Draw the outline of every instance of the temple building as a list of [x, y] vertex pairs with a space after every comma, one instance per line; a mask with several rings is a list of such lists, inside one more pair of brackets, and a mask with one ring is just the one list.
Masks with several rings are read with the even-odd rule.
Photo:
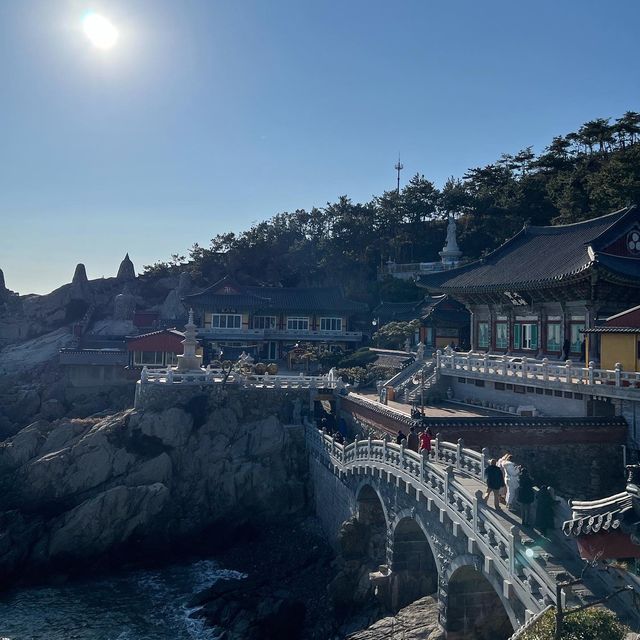
[[260, 360], [271, 361], [282, 359], [299, 343], [313, 343], [330, 350], [339, 349], [345, 350], [357, 347], [362, 341], [363, 333], [354, 329], [354, 316], [367, 314], [367, 305], [345, 299], [338, 288], [290, 288], [247, 286], [241, 285], [227, 276], [200, 293], [185, 296], [183, 300], [187, 308], [193, 308], [198, 337], [204, 349], [204, 365], [216, 358], [221, 350], [225, 358], [231, 359], [243, 351]]
[[640, 212], [636, 206], [630, 206], [614, 213], [574, 224], [544, 227], [526, 226], [516, 235], [486, 257], [455, 269], [420, 276], [416, 283], [432, 293], [444, 293], [464, 304], [471, 314], [470, 345], [472, 350], [578, 360], [600, 360], [600, 342], [597, 334], [589, 343], [589, 351], [585, 354], [584, 331], [592, 329], [609, 317], [640, 302]]
[[414, 343], [422, 342], [426, 348], [436, 349], [451, 346], [455, 348], [468, 348], [469, 342], [469, 313], [461, 303], [445, 295], [439, 295], [433, 296], [427, 295], [422, 300], [409, 302], [382, 302], [372, 310], [372, 314], [376, 328], [390, 322], [408, 322], [416, 319], [420, 320], [420, 326], [414, 339]]

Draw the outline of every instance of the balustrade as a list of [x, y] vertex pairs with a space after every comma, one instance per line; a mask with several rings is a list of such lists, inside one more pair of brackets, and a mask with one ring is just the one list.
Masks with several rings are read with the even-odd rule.
[[465, 449], [461, 438], [456, 444], [442, 441], [439, 435], [434, 439], [431, 454], [419, 454], [400, 445], [383, 440], [359, 440], [344, 446], [306, 421], [307, 441], [312, 455], [316, 457], [323, 453], [329, 457], [333, 466], [345, 473], [364, 467], [374, 469], [386, 470], [424, 494], [440, 508], [446, 510], [451, 518], [485, 549], [484, 554], [492, 558], [497, 569], [503, 576], [519, 586], [523, 593], [532, 592], [535, 603], [541, 606], [542, 599], [552, 600], [555, 596], [553, 579], [546, 572], [537, 559], [527, 557], [518, 537], [518, 528], [507, 523], [485, 504], [480, 491], [470, 494], [456, 475], [461, 473], [478, 478], [483, 477], [487, 453]]

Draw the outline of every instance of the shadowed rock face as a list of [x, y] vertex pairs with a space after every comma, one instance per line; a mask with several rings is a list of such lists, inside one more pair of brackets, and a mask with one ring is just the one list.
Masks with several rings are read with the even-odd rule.
[[235, 400], [209, 410], [205, 422], [195, 421], [187, 407], [145, 412], [131, 410], [101, 419], [41, 421], [28, 426], [12, 438], [0, 444], [0, 529], [5, 535], [0, 537], [0, 575], [7, 579], [49, 567], [71, 565], [148, 540], [156, 546], [172, 542], [182, 536], [196, 534], [212, 524], [257, 521], [287, 515], [305, 506], [303, 448], [292, 442], [276, 411], [259, 416]]
[[4, 292], [6, 290], [5, 281], [4, 275], [2, 269], [0, 269], [0, 293]]
[[122, 261], [120, 265], [116, 276], [118, 280], [123, 281], [134, 280], [136, 276], [134, 266], [127, 253]]

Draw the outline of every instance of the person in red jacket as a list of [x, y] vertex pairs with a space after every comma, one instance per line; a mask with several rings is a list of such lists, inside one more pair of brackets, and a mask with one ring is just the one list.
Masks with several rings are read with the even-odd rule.
[[431, 432], [429, 428], [424, 431], [420, 432], [419, 437], [419, 452], [426, 451], [428, 455], [431, 451]]

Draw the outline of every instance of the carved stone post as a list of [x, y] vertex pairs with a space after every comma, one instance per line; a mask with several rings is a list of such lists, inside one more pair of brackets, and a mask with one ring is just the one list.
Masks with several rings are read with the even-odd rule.
[[456, 463], [456, 467], [457, 469], [461, 469], [462, 467], [461, 460], [463, 453], [464, 441], [461, 437], [457, 441]]
[[435, 438], [434, 441], [434, 448], [433, 446], [435, 459], [437, 461], [439, 458], [439, 449], [440, 437], [440, 433], [438, 433]]
[[528, 359], [525, 355], [523, 358], [522, 356], [522, 377], [525, 381], [526, 380], [528, 376], [527, 368], [528, 364]]
[[544, 381], [548, 381], [549, 377], [548, 366], [549, 368], [549, 362], [547, 357], [542, 358], [542, 376]]
[[571, 382], [572, 374], [572, 362], [571, 360], [567, 360], [565, 364], [565, 380], [568, 384], [569, 383]]
[[588, 383], [591, 385], [595, 384], [594, 383], [594, 371], [595, 365], [594, 361], [589, 361], [588, 366]]
[[478, 525], [479, 503], [482, 501], [483, 497], [482, 491], [478, 490], [474, 493], [473, 504], [473, 520], [472, 524], [474, 533], [478, 533]]
[[502, 374], [506, 377], [508, 374], [508, 366], [509, 358], [507, 354], [502, 355]]
[[509, 570], [511, 575], [515, 575], [516, 563], [516, 538], [518, 529], [516, 525], [511, 525], [508, 540], [509, 545], [508, 548]]
[[621, 377], [622, 367], [621, 363], [617, 362], [614, 366], [615, 384], [617, 387], [621, 386]]

